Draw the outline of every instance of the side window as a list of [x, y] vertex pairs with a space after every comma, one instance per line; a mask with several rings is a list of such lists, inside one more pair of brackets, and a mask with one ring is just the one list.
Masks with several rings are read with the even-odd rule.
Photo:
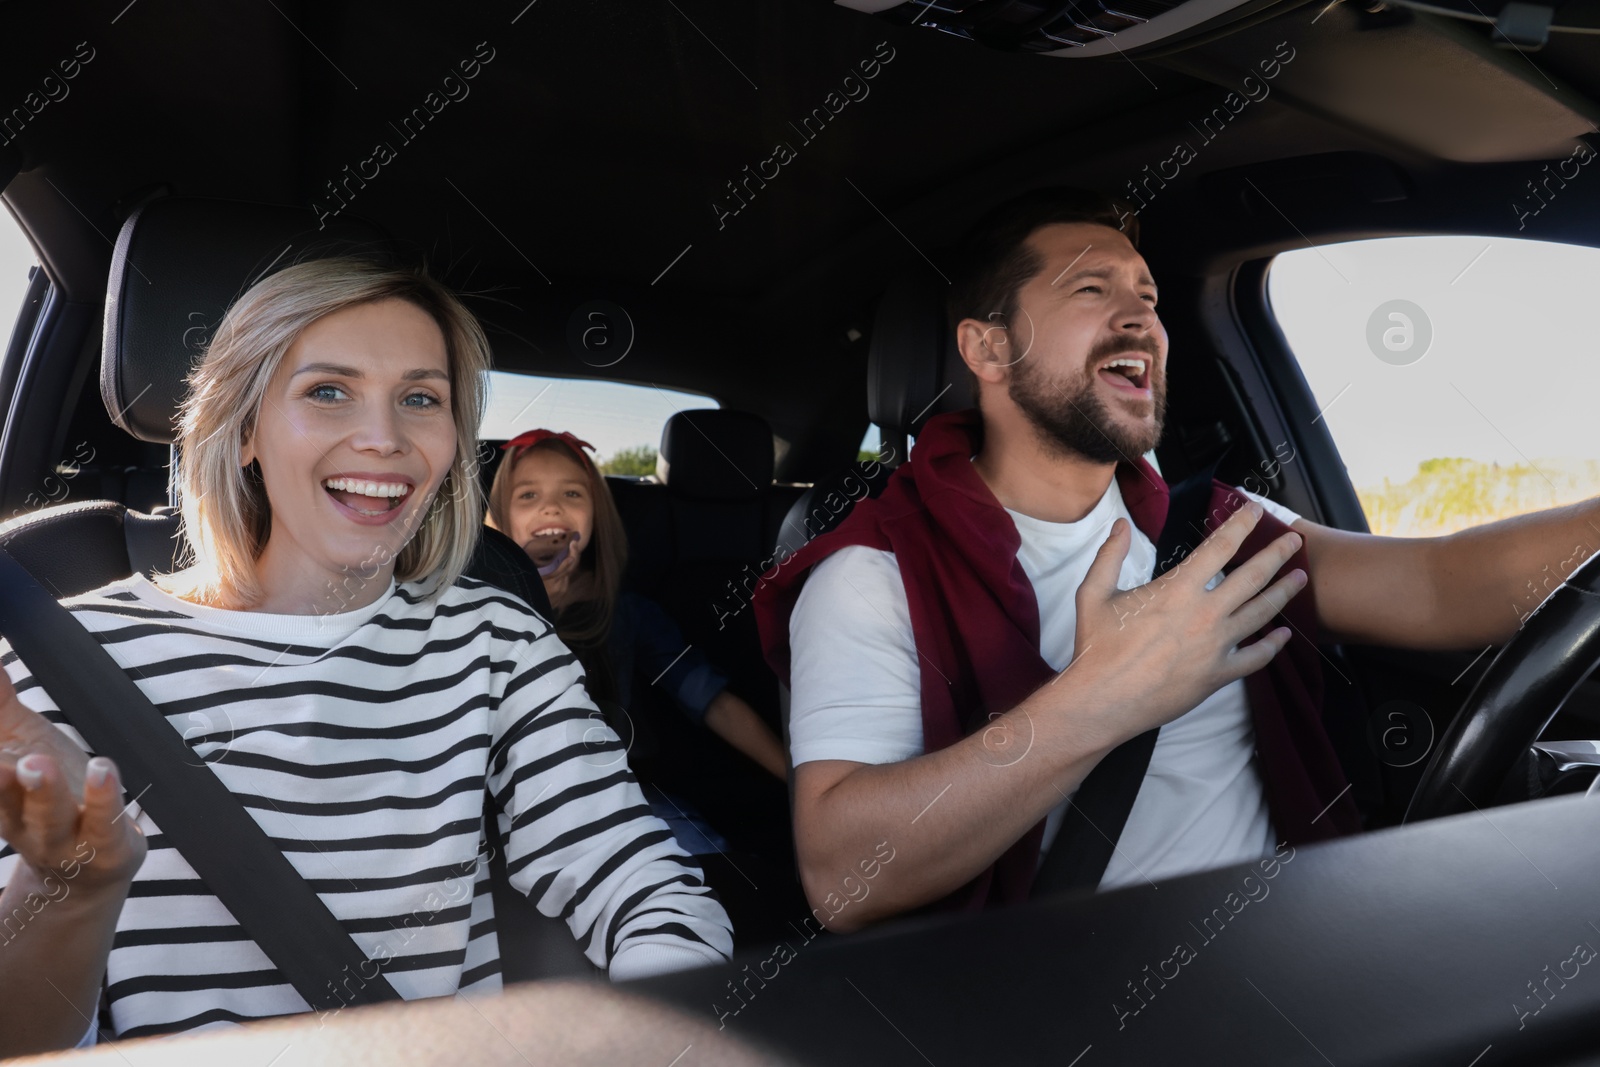
[[486, 442], [501, 442], [530, 429], [541, 428], [570, 432], [594, 446], [597, 463], [604, 474], [653, 477], [661, 433], [668, 419], [677, 411], [720, 407], [716, 400], [702, 395], [653, 386], [592, 379], [542, 377], [495, 370], [489, 373], [489, 397], [479, 435]]
[[1427, 236], [1365, 240], [1286, 252], [1275, 259], [1268, 277], [1268, 299], [1350, 475], [1372, 533], [1430, 537], [1600, 494], [1600, 438], [1594, 433], [1593, 398], [1600, 383], [1600, 361], [1594, 357], [1594, 279], [1600, 276], [1600, 248], [1494, 237]]
[[882, 448], [881, 433], [880, 428], [874, 423], [869, 423], [866, 431], [858, 448], [858, 462], [866, 463], [878, 459]]
[[28, 284], [30, 271], [37, 263], [34, 251], [9, 212], [0, 207], [0, 358], [9, 339], [15, 321], [21, 309]]
[[[22, 310], [32, 270], [37, 264], [33, 250], [9, 211], [0, 204], [0, 431], [7, 417], [11, 390], [19, 367], [7, 365], [12, 332]], [[18, 498], [7, 501], [7, 507], [0, 511], [0, 523], [17, 517], [24, 512], [45, 505], [55, 499], [40, 493], [36, 487], [31, 485], [15, 491]], [[60, 480], [54, 480], [51, 489], [60, 487]]]

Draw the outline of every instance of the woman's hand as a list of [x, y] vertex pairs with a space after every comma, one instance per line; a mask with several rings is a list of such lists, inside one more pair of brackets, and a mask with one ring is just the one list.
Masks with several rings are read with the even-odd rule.
[[75, 892], [91, 898], [105, 891], [119, 900], [146, 855], [146, 841], [131, 817], [125, 817], [122, 784], [112, 761], [99, 757], [92, 760], [65, 734], [41, 715], [22, 704], [5, 672], [0, 669], [0, 834], [31, 870], [18, 875], [45, 884], [54, 876]]
[[131, 816], [125, 816], [122, 785], [113, 763], [103, 758], [88, 759], [64, 732], [21, 703], [5, 671], [0, 668], [0, 836], [21, 855], [0, 897], [0, 911], [7, 919], [7, 940], [0, 956], [0, 1058], [70, 1048], [94, 1016], [122, 908], [133, 877], [146, 856], [146, 842]]

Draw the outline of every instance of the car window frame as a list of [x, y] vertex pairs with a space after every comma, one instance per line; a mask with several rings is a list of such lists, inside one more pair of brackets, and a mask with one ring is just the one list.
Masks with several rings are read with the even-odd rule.
[[[1367, 518], [1308, 382], [1272, 309], [1268, 291], [1268, 277], [1277, 252], [1237, 264], [1226, 279], [1226, 301], [1205, 300], [1206, 314], [1227, 320], [1210, 322], [1214, 336], [1238, 341], [1236, 346], [1220, 344], [1219, 359], [1231, 379], [1242, 418], [1262, 440], [1286, 441], [1293, 447], [1296, 462], [1284, 465], [1278, 472], [1293, 498], [1284, 502], [1312, 522], [1353, 532], [1370, 533]], [[1273, 452], [1262, 444], [1259, 448], [1264, 456]]]

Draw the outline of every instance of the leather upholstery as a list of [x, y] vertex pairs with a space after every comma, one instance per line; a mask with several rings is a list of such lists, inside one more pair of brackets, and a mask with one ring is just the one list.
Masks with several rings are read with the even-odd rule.
[[927, 418], [936, 413], [972, 407], [975, 403], [969, 373], [961, 361], [946, 320], [943, 281], [929, 272], [918, 272], [894, 278], [881, 298], [875, 313], [868, 358], [868, 407], [870, 420], [887, 433], [915, 435]]
[[723, 409], [701, 409], [675, 413], [664, 426], [658, 453], [657, 474], [672, 496], [707, 501], [749, 502], [759, 497], [773, 484], [774, 456], [772, 431], [764, 419], [746, 412]]
[[[703, 653], [729, 680], [729, 689], [744, 699], [776, 729], [778, 725], [777, 681], [762, 657], [750, 595], [769, 566], [777, 522], [798, 490], [773, 485], [773, 434], [763, 418], [735, 410], [698, 410], [675, 415], [664, 428], [661, 452], [665, 486], [613, 479], [609, 482], [628, 536], [630, 564], [625, 586], [654, 600], [679, 628], [685, 643]], [[729, 842], [733, 869], [723, 870], [724, 857], [706, 857], [706, 873], [734, 920], [736, 943], [777, 939], [787, 930], [778, 919], [805, 912], [793, 867], [788, 798], [784, 789], [755, 764], [675, 711], [644, 674], [634, 679], [629, 715], [639, 739], [629, 758], [641, 778], [696, 807]], [[759, 869], [770, 873], [748, 879], [739, 871]]]
[[[893, 280], [877, 304], [868, 354], [868, 405], [870, 420], [881, 428], [886, 443], [916, 434], [931, 415], [971, 407], [976, 403], [969, 372], [962, 363], [946, 321], [943, 281], [928, 271], [902, 275]], [[786, 559], [814, 537], [838, 526], [859, 499], [876, 496], [903, 455], [885, 455], [880, 463], [858, 464], [817, 482], [794, 502], [779, 525], [774, 546], [779, 559]]]
[[[121, 579], [138, 570], [148, 576], [177, 569], [188, 550], [179, 515], [170, 509], [153, 515], [139, 512], [112, 501], [88, 501], [44, 509], [0, 526], [0, 547], [10, 554], [58, 599], [79, 595]], [[508, 536], [486, 525], [465, 574], [519, 596], [544, 618], [551, 618], [550, 604], [535, 565]]]
[[509, 535], [485, 525], [480, 532], [478, 544], [465, 572], [468, 576], [517, 595], [532, 607], [542, 618], [549, 620], [554, 615], [543, 583], [536, 566]]
[[775, 681], [760, 655], [753, 614], [744, 607], [757, 576], [769, 565], [777, 502], [794, 491], [772, 485], [772, 433], [764, 418], [736, 410], [698, 410], [674, 415], [663, 430], [662, 453], [667, 485], [612, 484], [634, 561], [629, 584], [658, 602], [683, 630], [685, 639], [698, 647], [732, 679], [732, 687], [760, 710], [775, 710]]
[[[171, 442], [173, 417], [186, 388], [185, 377], [230, 302], [262, 276], [305, 258], [347, 252], [386, 252], [384, 233], [369, 223], [344, 215], [320, 231], [309, 209], [198, 198], [169, 198], [152, 201], [137, 209], [121, 228], [108, 285], [101, 377], [103, 398], [116, 424], [144, 441]], [[186, 551], [177, 514], [145, 514], [111, 501], [87, 501], [44, 509], [0, 527], [0, 544], [60, 597], [86, 592], [139, 570], [147, 574], [175, 569]], [[486, 527], [468, 574], [518, 594], [546, 618], [551, 612], [535, 567], [509, 539]]]
[[116, 244], [108, 283], [101, 370], [101, 395], [114, 423], [135, 437], [150, 442], [171, 443], [174, 433], [173, 418], [185, 391], [185, 379], [231, 302], [260, 277], [311, 256], [384, 249], [386, 236], [375, 226], [350, 216], [339, 216], [320, 231], [310, 209], [197, 198], [164, 198], [142, 205], [124, 222]]
[[[83, 501], [43, 509], [0, 525], [0, 545], [58, 599], [78, 595], [128, 576], [134, 568], [130, 560], [130, 514], [124, 505], [110, 501]], [[131, 537], [142, 560], [153, 559], [158, 553], [160, 519], [138, 514]]]
[[868, 462], [838, 472], [806, 489], [790, 506], [777, 530], [774, 555], [777, 560], [785, 560], [805, 546], [811, 539], [836, 527], [860, 499], [877, 496], [882, 490], [894, 466], [886, 462]]

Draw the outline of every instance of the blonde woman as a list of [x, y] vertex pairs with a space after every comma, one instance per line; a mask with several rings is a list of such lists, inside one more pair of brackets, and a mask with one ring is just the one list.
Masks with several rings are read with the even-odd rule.
[[[500, 974], [485, 863], [484, 788], [501, 808], [510, 881], [546, 914], [564, 918], [589, 959], [617, 980], [717, 962], [732, 948], [726, 913], [665, 825], [651, 816], [616, 739], [600, 724], [579, 664], [550, 627], [517, 598], [462, 576], [485, 511], [472, 460], [489, 353], [478, 323], [453, 295], [422, 273], [344, 257], [296, 264], [256, 284], [231, 307], [190, 383], [179, 435], [185, 526], [195, 555], [190, 567], [152, 580], [138, 575], [65, 602], [266, 831], [402, 996], [410, 999], [497, 988]], [[310, 1010], [134, 801], [127, 806], [112, 762], [89, 754], [8, 644], [0, 647], [0, 1056], [63, 1048], [105, 1037], [163, 1033]]]

